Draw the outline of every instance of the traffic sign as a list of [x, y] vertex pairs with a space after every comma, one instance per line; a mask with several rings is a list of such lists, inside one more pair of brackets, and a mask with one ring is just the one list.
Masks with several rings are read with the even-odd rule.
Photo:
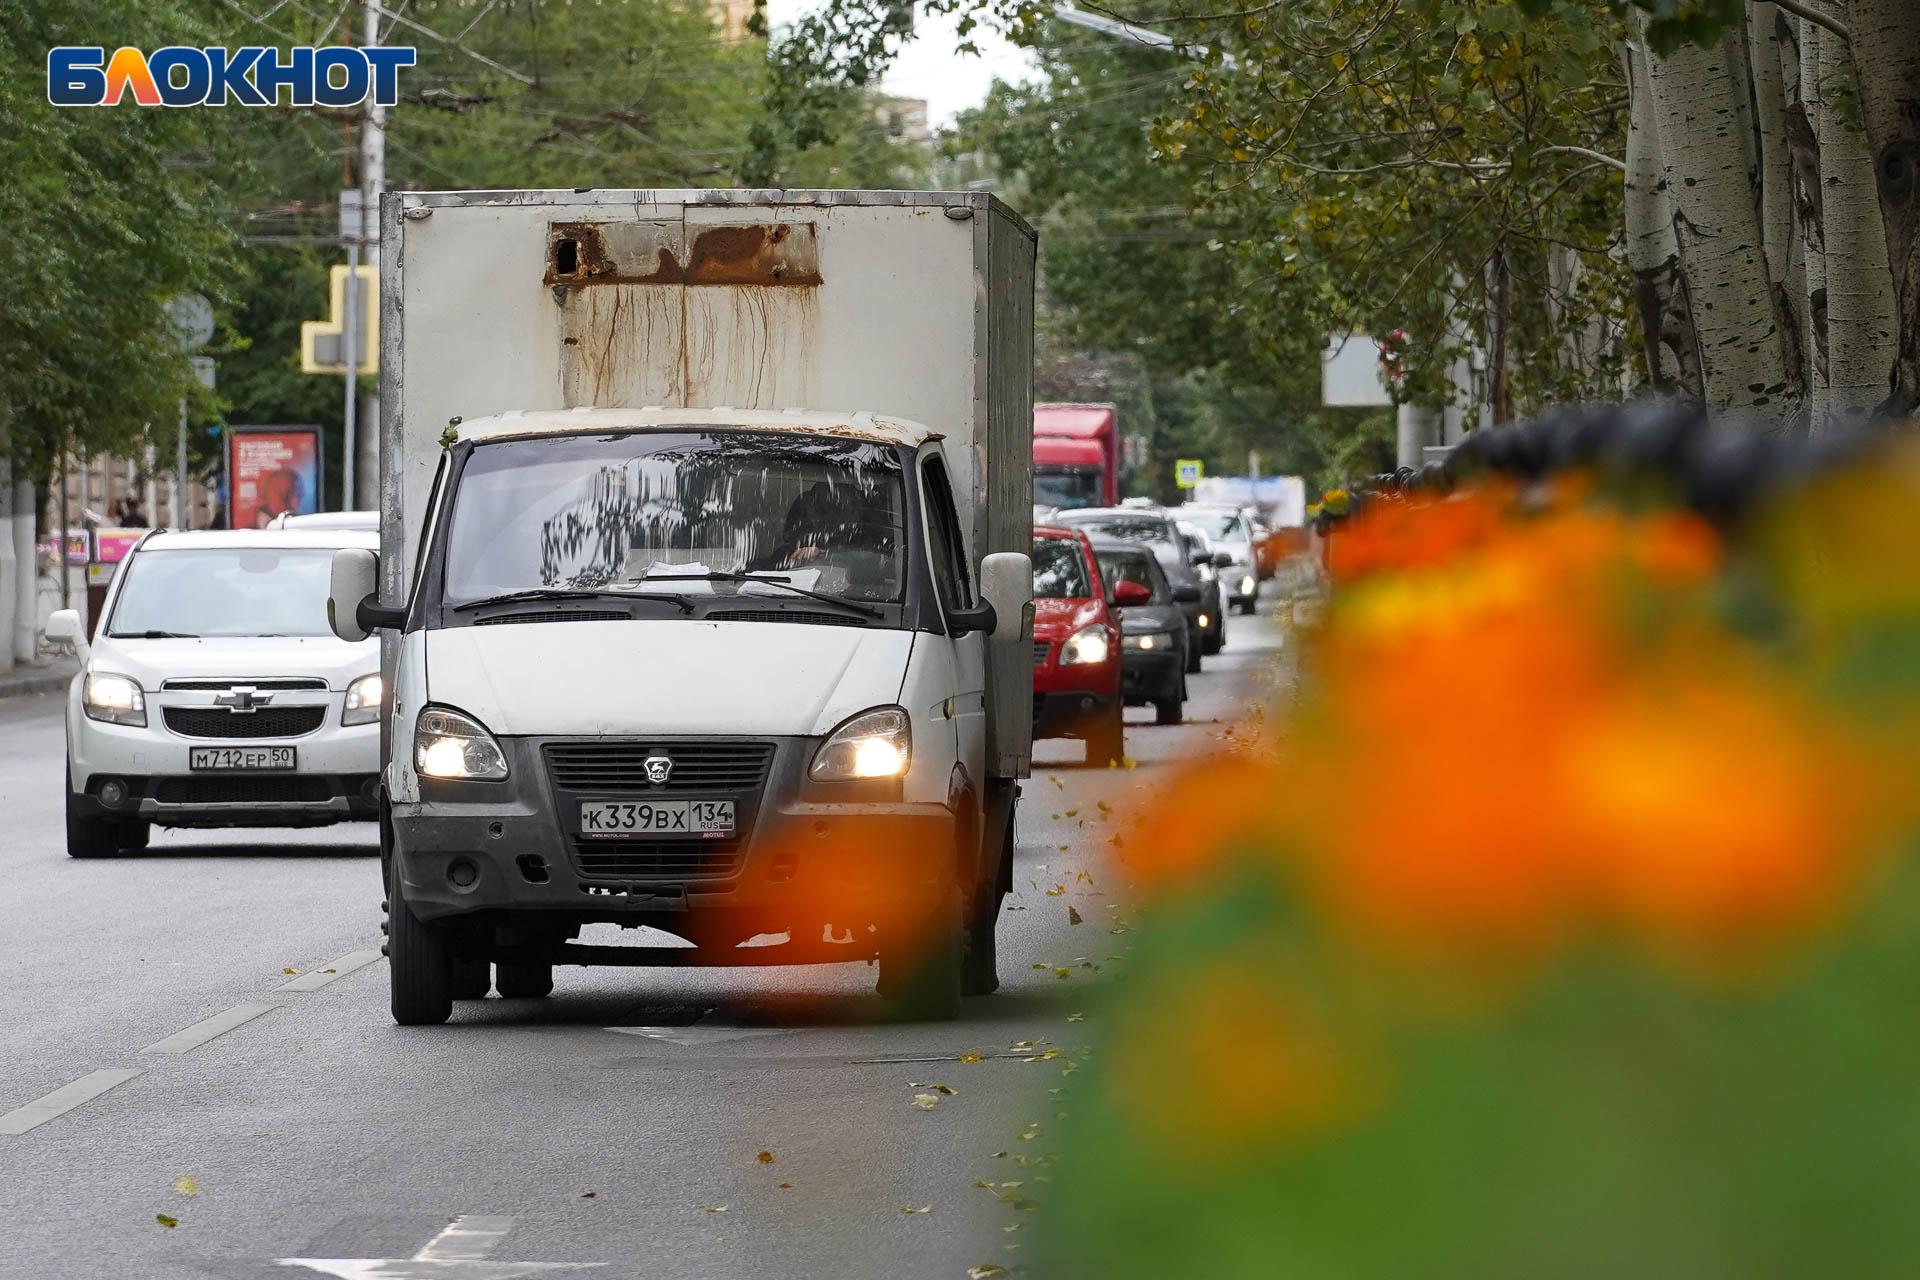
[[165, 309], [175, 329], [180, 348], [188, 350], [202, 346], [210, 340], [216, 327], [211, 303], [201, 294], [175, 294], [165, 305]]
[[1186, 489], [1195, 488], [1204, 475], [1203, 461], [1194, 459], [1183, 459], [1175, 461], [1176, 483], [1179, 488]]

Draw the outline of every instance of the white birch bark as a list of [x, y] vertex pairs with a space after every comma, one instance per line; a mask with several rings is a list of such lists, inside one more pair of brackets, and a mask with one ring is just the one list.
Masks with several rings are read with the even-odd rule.
[[1863, 129], [1849, 105], [1859, 99], [1854, 91], [1852, 58], [1844, 41], [1823, 29], [1809, 47], [1817, 51], [1817, 74], [1811, 78], [1811, 111], [1819, 148], [1824, 283], [1826, 308], [1826, 401], [1823, 416], [1813, 419], [1814, 431], [1865, 421], [1887, 399], [1897, 346], [1897, 322], [1893, 284], [1872, 159]]
[[1894, 288], [1897, 334], [1891, 393], [1882, 407], [1887, 413], [1904, 416], [1920, 408], [1920, 19], [1913, 0], [1849, 0], [1846, 8], [1865, 130], [1874, 170]]
[[1754, 0], [1747, 12], [1748, 44], [1758, 161], [1759, 203], [1764, 247], [1772, 279], [1779, 282], [1786, 279], [1788, 250], [1793, 231], [1793, 218], [1790, 167], [1783, 135], [1786, 103], [1782, 53], [1793, 46], [1781, 37], [1779, 12], [1771, 0]]
[[1709, 50], [1687, 45], [1664, 57], [1648, 57], [1663, 167], [1698, 346], [1706, 405], [1782, 430], [1794, 423], [1800, 411], [1797, 368], [1789, 368], [1787, 344], [1769, 271], [1750, 169], [1751, 135], [1742, 39], [1726, 38]]
[[1620, 50], [1629, 90], [1625, 192], [1626, 256], [1634, 281], [1636, 307], [1642, 327], [1643, 356], [1651, 385], [1662, 394], [1684, 393], [1699, 399], [1703, 393], [1695, 377], [1691, 382], [1684, 376], [1683, 362], [1661, 339], [1667, 325], [1679, 268], [1679, 252], [1663, 173], [1654, 102], [1648, 82], [1647, 58], [1642, 46], [1629, 40]]

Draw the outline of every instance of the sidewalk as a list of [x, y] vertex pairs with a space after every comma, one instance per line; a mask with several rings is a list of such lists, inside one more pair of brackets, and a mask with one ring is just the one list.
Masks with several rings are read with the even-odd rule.
[[12, 670], [0, 673], [0, 700], [29, 695], [64, 691], [79, 668], [78, 660], [69, 656], [46, 658], [37, 664], [18, 664]]

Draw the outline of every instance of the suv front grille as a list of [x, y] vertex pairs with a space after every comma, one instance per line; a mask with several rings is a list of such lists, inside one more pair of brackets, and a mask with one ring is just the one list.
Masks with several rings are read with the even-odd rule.
[[171, 777], [160, 779], [155, 786], [154, 799], [162, 803], [217, 805], [221, 804], [322, 802], [330, 799], [330, 787], [326, 778], [313, 776], [287, 776], [283, 777], [234, 775], [233, 776]]
[[[774, 753], [774, 744], [763, 742], [664, 742], [656, 744], [625, 740], [550, 743], [544, 748], [554, 788], [575, 793], [624, 792], [756, 792], [763, 788]], [[653, 755], [664, 755], [673, 763], [668, 781], [656, 786], [647, 781], [644, 761]]]
[[576, 841], [571, 854], [581, 877], [608, 880], [720, 880], [737, 875], [744, 858], [738, 841], [680, 840]]
[[293, 737], [310, 733], [320, 728], [325, 719], [327, 708], [323, 705], [269, 707], [242, 714], [218, 708], [164, 707], [163, 712], [167, 729], [182, 736], [225, 739]]

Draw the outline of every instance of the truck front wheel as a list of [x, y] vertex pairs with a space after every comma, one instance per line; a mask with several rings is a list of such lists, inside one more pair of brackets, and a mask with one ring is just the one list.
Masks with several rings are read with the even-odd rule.
[[389, 904], [389, 962], [392, 1017], [399, 1026], [438, 1025], [447, 1021], [452, 1009], [453, 961], [443, 929], [417, 919], [404, 899], [404, 883], [396, 866], [391, 877]]
[[963, 897], [957, 885], [948, 886], [943, 901], [934, 911], [926, 928], [883, 944], [879, 957], [878, 991], [882, 997], [893, 1000], [904, 1018], [915, 1021], [950, 1021], [957, 1017], [961, 1006], [967, 923], [963, 919]]

